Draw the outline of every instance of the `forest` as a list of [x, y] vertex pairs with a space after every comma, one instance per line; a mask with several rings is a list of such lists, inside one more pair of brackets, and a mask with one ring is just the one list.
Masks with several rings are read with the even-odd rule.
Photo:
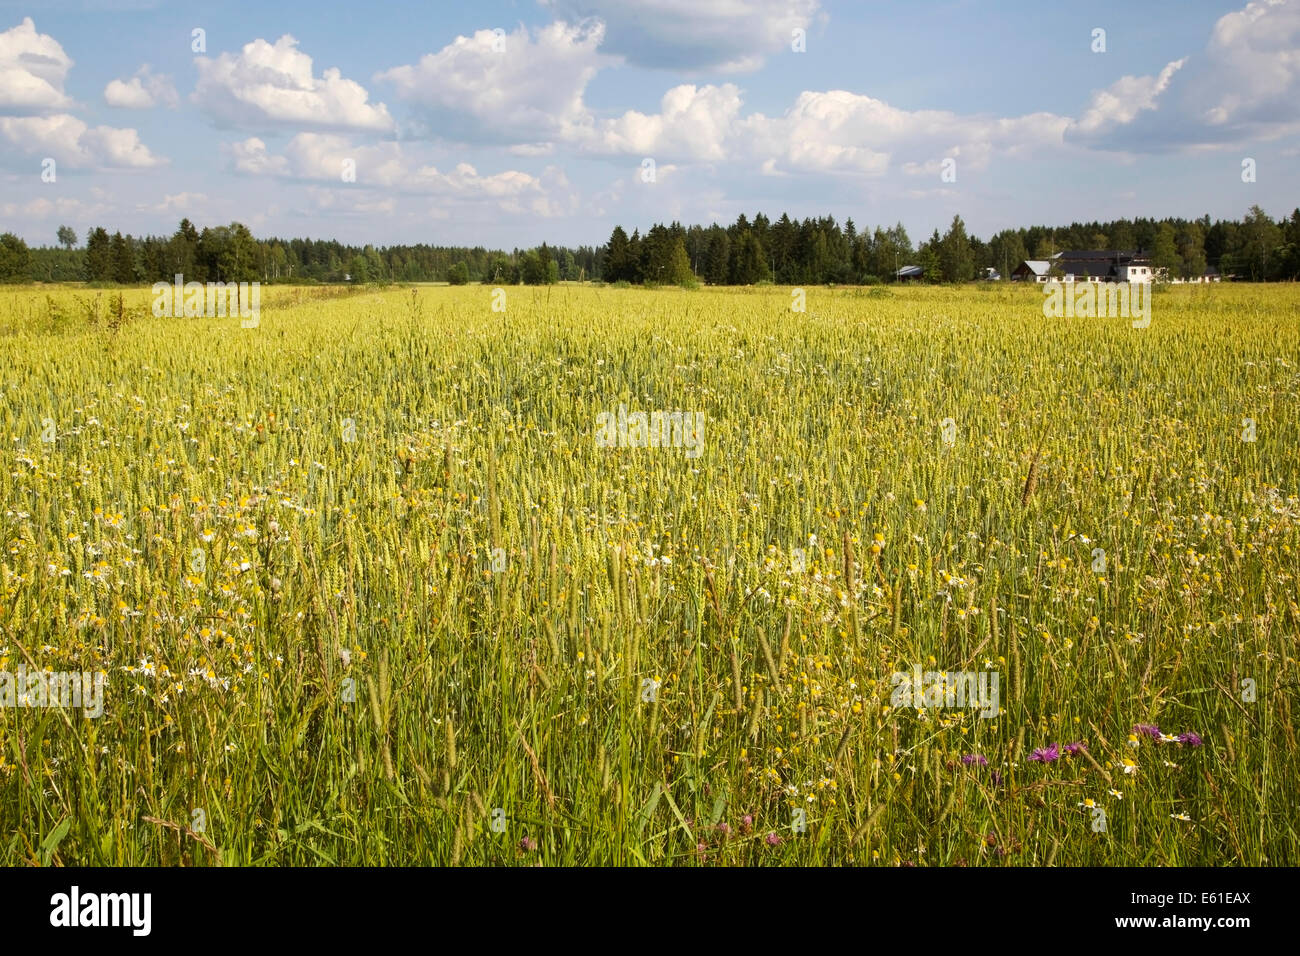
[[189, 281], [259, 281], [265, 283], [481, 282], [506, 285], [595, 280], [613, 283], [690, 285], [809, 284], [869, 284], [892, 281], [902, 266], [921, 266], [926, 282], [966, 282], [995, 272], [1005, 278], [1025, 259], [1044, 259], [1061, 250], [1142, 250], [1168, 277], [1195, 278], [1214, 268], [1224, 277], [1248, 281], [1288, 281], [1300, 278], [1300, 208], [1277, 221], [1255, 205], [1238, 221], [1201, 219], [1136, 219], [1003, 229], [985, 240], [970, 234], [960, 216], [915, 245], [902, 224], [861, 229], [850, 216], [842, 225], [833, 217], [795, 219], [784, 213], [775, 222], [763, 214], [741, 215], [728, 227], [654, 223], [645, 232], [616, 225], [604, 245], [571, 248], [545, 243], [526, 251], [431, 245], [355, 246], [332, 240], [257, 238], [240, 222], [200, 229], [184, 218], [173, 235], [137, 237], [94, 227], [80, 246], [74, 229], [60, 225], [56, 245], [31, 247], [13, 233], [0, 234], [0, 282], [81, 282], [128, 285], [172, 280], [179, 273]]

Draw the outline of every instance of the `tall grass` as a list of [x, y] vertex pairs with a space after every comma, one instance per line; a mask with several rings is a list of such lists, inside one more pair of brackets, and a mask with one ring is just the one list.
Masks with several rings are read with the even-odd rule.
[[[62, 709], [0, 708], [0, 862], [11, 865], [482, 864], [1275, 865], [1300, 863], [1294, 804], [1300, 514], [1300, 291], [1288, 286], [1167, 289], [1157, 293], [1148, 330], [1121, 319], [1044, 320], [1037, 289], [808, 290], [808, 312], [791, 313], [789, 290], [509, 289], [506, 313], [491, 312], [491, 290], [472, 286], [326, 297], [280, 286], [265, 290], [260, 327], [241, 330], [238, 319], [153, 319], [146, 290], [110, 293], [0, 289], [0, 500], [0, 669], [105, 670], [109, 686], [101, 719]], [[1002, 676], [1001, 715], [985, 721], [970, 710], [891, 708], [891, 673], [993, 669]], [[595, 415], [619, 406], [707, 413], [701, 457], [673, 448], [597, 448]], [[1079, 741], [1087, 747], [1050, 763], [1029, 760], [1034, 750]], [[1202, 746], [1150, 738], [1137, 725], [1200, 735]]]

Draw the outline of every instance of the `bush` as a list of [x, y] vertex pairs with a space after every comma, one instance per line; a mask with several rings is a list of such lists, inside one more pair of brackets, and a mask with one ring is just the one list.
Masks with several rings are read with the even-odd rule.
[[468, 267], [464, 262], [460, 262], [453, 265], [448, 269], [447, 276], [447, 280], [449, 284], [455, 286], [468, 284], [470, 278], [469, 274]]

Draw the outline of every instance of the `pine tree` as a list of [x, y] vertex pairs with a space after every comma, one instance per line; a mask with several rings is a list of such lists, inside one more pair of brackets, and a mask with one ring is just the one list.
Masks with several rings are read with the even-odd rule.
[[97, 282], [110, 281], [113, 273], [113, 265], [111, 239], [104, 228], [96, 227], [87, 234], [86, 257], [86, 277], [88, 281]]
[[122, 284], [133, 284], [136, 280], [136, 269], [134, 253], [130, 242], [122, 236], [121, 232], [115, 232], [111, 241], [112, 280]]
[[937, 254], [943, 279], [949, 282], [966, 282], [974, 278], [974, 257], [962, 218], [958, 214], [953, 220], [947, 233], [937, 244]]
[[603, 277], [607, 282], [627, 281], [629, 271], [630, 242], [627, 235], [621, 226], [616, 226], [611, 234], [609, 241], [606, 246]]

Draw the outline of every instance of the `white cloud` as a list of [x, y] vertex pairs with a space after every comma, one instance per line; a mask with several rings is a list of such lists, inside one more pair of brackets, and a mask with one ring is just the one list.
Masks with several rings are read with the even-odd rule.
[[284, 150], [290, 175], [298, 179], [342, 182], [345, 170], [355, 177], [355, 182], [364, 186], [398, 186], [406, 174], [400, 145], [395, 142], [385, 142], [372, 146], [360, 147], [352, 145], [346, 137], [331, 134], [301, 133], [291, 139]]
[[[630, 110], [611, 118], [597, 118], [584, 102], [584, 92], [597, 70], [608, 63], [605, 24], [589, 18], [574, 26], [559, 20], [532, 34], [522, 27], [510, 34], [484, 29], [412, 64], [380, 72], [374, 79], [393, 84], [399, 97], [420, 107], [430, 120], [430, 128], [447, 138], [503, 142], [515, 156], [547, 155], [559, 144], [588, 154], [648, 156], [660, 161], [742, 163], [773, 177], [793, 172], [881, 175], [896, 163], [914, 171], [962, 151], [967, 169], [981, 169], [995, 152], [1015, 154], [1034, 149], [1060, 147], [1068, 118], [1045, 113], [1013, 118], [959, 115], [948, 111], [906, 111], [864, 95], [839, 90], [803, 92], [783, 116], [743, 115], [741, 91], [733, 84], [681, 84], [666, 91], [656, 114]], [[679, 15], [694, 23], [707, 41], [731, 30], [751, 51], [764, 46], [753, 38], [756, 30], [772, 45], [791, 17], [804, 23], [817, 12], [815, 2], [798, 8], [734, 0], [718, 5], [673, 3], [645, 22], [672, 21]], [[600, 16], [634, 16], [643, 7], [635, 4], [555, 5], [563, 10]]]
[[509, 146], [507, 150], [510, 154], [525, 157], [531, 157], [552, 155], [555, 150], [555, 143], [522, 143]]
[[32, 18], [26, 17], [20, 24], [0, 34], [0, 110], [8, 112], [39, 112], [70, 107], [73, 103], [64, 93], [64, 82], [73, 61], [53, 37], [37, 33]]
[[[576, 195], [559, 167], [548, 167], [540, 177], [516, 170], [481, 175], [473, 165], [462, 161], [446, 172], [408, 156], [399, 143], [385, 142], [370, 146], [355, 146], [345, 137], [330, 134], [300, 133], [287, 144], [282, 155], [269, 154], [265, 142], [255, 137], [223, 147], [236, 171], [252, 175], [297, 180], [309, 183], [314, 195], [333, 195], [335, 191], [319, 192], [323, 184], [337, 184], [342, 192], [359, 192], [374, 196], [378, 192], [429, 195], [470, 202], [489, 201], [513, 211], [528, 206], [544, 209], [543, 215], [557, 215], [576, 204]], [[345, 182], [341, 174], [348, 159], [354, 164], [355, 182]], [[357, 201], [349, 203], [349, 208], [357, 208]]]
[[162, 201], [154, 204], [143, 204], [139, 208], [152, 212], [162, 214], [179, 212], [185, 216], [194, 215], [196, 208], [206, 207], [212, 202], [206, 194], [199, 192], [181, 192], [181, 193], [165, 195]]
[[1108, 88], [1094, 93], [1087, 111], [1065, 134], [1069, 142], [1098, 149], [1156, 152], [1177, 149], [1243, 145], [1248, 142], [1271, 139], [1300, 130], [1300, 0], [1258, 0], [1218, 19], [1203, 53], [1167, 64], [1157, 77], [1123, 77]]
[[1282, 117], [1291, 121], [1300, 115], [1300, 4], [1292, 0], [1266, 0], [1249, 3], [1243, 10], [1225, 15], [1216, 24], [1205, 54], [1213, 69], [1201, 78], [1199, 93], [1205, 96], [1204, 115], [1207, 123], [1218, 126]]
[[720, 86], [683, 85], [672, 88], [663, 95], [659, 114], [648, 115], [630, 110], [617, 119], [602, 121], [587, 139], [587, 147], [593, 151], [663, 157], [678, 156], [701, 160], [720, 160], [726, 158], [728, 142], [733, 136], [741, 105], [740, 91], [732, 84]]
[[238, 172], [253, 175], [268, 175], [281, 176], [288, 175], [288, 161], [282, 156], [273, 156], [268, 154], [265, 142], [256, 136], [246, 140], [231, 144], [223, 144], [222, 151], [231, 156], [233, 168]]
[[966, 169], [982, 169], [994, 153], [1014, 154], [1059, 147], [1068, 118], [1043, 113], [1011, 118], [956, 114], [948, 111], [899, 109], [872, 97], [841, 90], [804, 91], [784, 114], [773, 118], [757, 112], [741, 117], [742, 98], [735, 85], [716, 86], [678, 86], [666, 93], [659, 114], [647, 115], [632, 111], [583, 131], [576, 141], [587, 151], [708, 162], [732, 162], [752, 167], [771, 177], [794, 173], [882, 175], [894, 164], [911, 173], [937, 171], [942, 158], [961, 155]]
[[316, 210], [358, 217], [381, 214], [386, 215], [393, 213], [397, 208], [396, 201], [390, 197], [386, 198], [375, 198], [317, 186], [308, 186], [306, 192], [309, 200]]
[[53, 159], [60, 165], [73, 169], [148, 168], [164, 165], [167, 161], [155, 155], [140, 142], [136, 129], [99, 126], [92, 128], [76, 116], [60, 111], [76, 105], [64, 92], [64, 84], [73, 62], [54, 37], [38, 33], [30, 16], [22, 23], [0, 34], [0, 115], [0, 131], [0, 145], [6, 145], [10, 154]]
[[110, 208], [104, 203], [87, 203], [74, 197], [61, 196], [53, 198], [39, 197], [22, 204], [10, 203], [0, 205], [0, 214], [10, 219], [25, 218], [36, 220], [60, 219], [61, 220], [86, 221], [105, 215]]
[[471, 37], [460, 36], [437, 53], [425, 54], [417, 64], [399, 66], [377, 74], [375, 79], [393, 84], [399, 97], [422, 109], [434, 121], [433, 131], [446, 135], [491, 131], [513, 142], [538, 142], [571, 135], [591, 121], [583, 100], [583, 91], [600, 66], [611, 60], [597, 53], [605, 32], [599, 22], [574, 26], [558, 21], [536, 31], [534, 38], [522, 27], [502, 39], [491, 30], [479, 30]]
[[425, 166], [418, 169], [412, 185], [421, 191], [426, 191], [450, 196], [501, 199], [511, 198], [540, 191], [541, 183], [537, 178], [520, 171], [509, 171], [487, 176], [480, 175], [474, 166], [468, 163], [458, 163], [451, 172], [443, 173], [434, 166]]
[[297, 49], [297, 40], [286, 34], [272, 44], [259, 38], [245, 45], [239, 54], [223, 53], [215, 59], [196, 57], [199, 79], [191, 99], [220, 124], [252, 128], [287, 126], [332, 129], [387, 131], [395, 125], [384, 104], [369, 104], [367, 91], [355, 81], [343, 78], [337, 68], [326, 69], [320, 78], [313, 76], [311, 57]]
[[604, 52], [620, 55], [636, 66], [684, 70], [712, 69], [726, 73], [756, 70], [767, 56], [782, 51], [791, 52], [792, 32], [795, 28], [807, 30], [820, 8], [818, 0], [542, 0], [543, 4], [568, 19], [597, 18], [605, 24], [608, 38]]
[[1140, 112], [1157, 109], [1159, 97], [1168, 89], [1174, 75], [1187, 62], [1185, 58], [1167, 64], [1157, 77], [1147, 76], [1143, 77], [1125, 76], [1106, 89], [1094, 92], [1088, 108], [1073, 127], [1083, 133], [1094, 133], [1132, 122]]
[[169, 76], [152, 74], [149, 65], [145, 63], [130, 80], [114, 79], [107, 84], [104, 91], [104, 99], [109, 106], [131, 109], [149, 109], [162, 104], [174, 110], [179, 104], [179, 98]]
[[104, 126], [90, 128], [81, 120], [67, 113], [41, 117], [0, 117], [0, 136], [9, 141], [12, 147], [34, 156], [49, 157], [72, 168], [149, 168], [165, 165], [167, 161], [156, 156], [140, 141], [136, 129], [121, 129]]

